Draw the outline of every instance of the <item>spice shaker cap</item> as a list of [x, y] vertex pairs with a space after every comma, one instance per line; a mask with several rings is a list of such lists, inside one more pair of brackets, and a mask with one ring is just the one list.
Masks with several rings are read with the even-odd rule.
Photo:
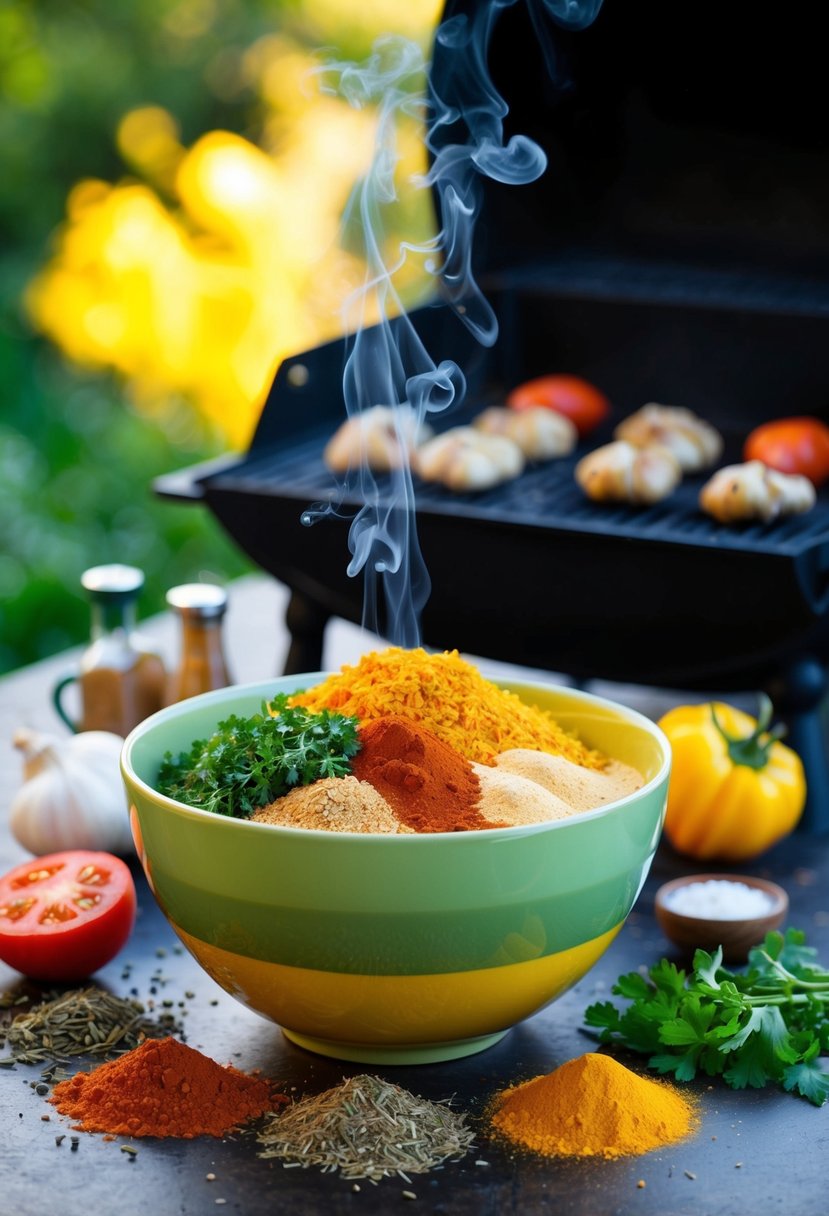
[[140, 592], [144, 584], [144, 574], [140, 569], [122, 564], [110, 564], [93, 567], [87, 570], [81, 575], [81, 585], [89, 594], [93, 601], [131, 600]]
[[167, 604], [183, 615], [205, 619], [218, 617], [223, 614], [227, 606], [228, 597], [225, 589], [215, 584], [201, 583], [191, 583], [173, 587], [167, 593], [166, 598]]

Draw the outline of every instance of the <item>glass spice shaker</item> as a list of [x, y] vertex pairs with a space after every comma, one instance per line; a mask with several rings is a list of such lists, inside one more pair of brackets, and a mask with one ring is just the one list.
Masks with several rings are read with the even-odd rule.
[[168, 682], [167, 703], [171, 704], [210, 690], [228, 686], [231, 682], [224, 654], [222, 634], [222, 623], [228, 600], [226, 590], [214, 584], [194, 583], [177, 586], [169, 590], [166, 597], [168, 605], [176, 611], [181, 621], [181, 649], [178, 669], [172, 673]]
[[[91, 620], [89, 645], [82, 655], [78, 671], [63, 678], [53, 689], [53, 702], [59, 715], [73, 731], [105, 730], [125, 736], [141, 721], [163, 706], [167, 672], [161, 656], [135, 629], [137, 600], [144, 583], [143, 571], [119, 563], [88, 568], [82, 575], [81, 584], [89, 595]], [[80, 687], [81, 715], [79, 721], [74, 721], [63, 706], [64, 689], [76, 681]]]

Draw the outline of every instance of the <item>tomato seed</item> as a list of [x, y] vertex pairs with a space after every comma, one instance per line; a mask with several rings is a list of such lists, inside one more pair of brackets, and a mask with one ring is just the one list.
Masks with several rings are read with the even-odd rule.
[[75, 899], [74, 903], [83, 910], [88, 910], [100, 903], [102, 898], [100, 894], [85, 894]]
[[34, 898], [22, 898], [14, 900], [7, 904], [0, 907], [0, 916], [13, 921], [21, 920], [36, 902]]
[[92, 864], [88, 864], [82, 868], [77, 877], [79, 882], [91, 885], [106, 885], [110, 878], [110, 872]]
[[65, 904], [50, 904], [39, 917], [39, 923], [44, 925], [65, 923], [76, 918], [76, 913], [69, 907]]

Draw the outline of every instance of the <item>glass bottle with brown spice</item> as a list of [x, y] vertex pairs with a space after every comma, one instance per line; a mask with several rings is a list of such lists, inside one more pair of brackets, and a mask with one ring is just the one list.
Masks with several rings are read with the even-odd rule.
[[[82, 655], [78, 671], [62, 679], [55, 688], [53, 698], [58, 713], [72, 730], [104, 730], [125, 736], [135, 725], [163, 706], [166, 676], [163, 660], [152, 645], [135, 630], [137, 600], [144, 583], [142, 570], [117, 563], [92, 568], [84, 572], [80, 582], [89, 595], [91, 620], [90, 643]], [[66, 688], [77, 681], [80, 692], [80, 718], [75, 721], [66, 710], [63, 699]]]
[[167, 691], [167, 703], [173, 703], [210, 690], [225, 687], [232, 683], [224, 655], [222, 624], [228, 601], [226, 590], [214, 584], [193, 583], [174, 587], [167, 594], [167, 604], [178, 613], [181, 624], [181, 647], [178, 668], [170, 674]]

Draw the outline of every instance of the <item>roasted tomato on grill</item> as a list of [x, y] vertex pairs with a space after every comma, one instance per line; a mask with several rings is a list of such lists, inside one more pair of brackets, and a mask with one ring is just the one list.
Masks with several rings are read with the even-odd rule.
[[135, 921], [136, 893], [131, 873], [123, 861], [109, 853], [75, 850], [41, 856], [19, 865], [0, 878], [0, 960], [34, 979], [59, 982], [81, 980], [109, 962], [126, 943]]
[[557, 374], [544, 376], [525, 382], [511, 391], [507, 398], [507, 406], [516, 409], [528, 409], [541, 406], [555, 411], [569, 418], [575, 425], [580, 437], [587, 435], [610, 413], [610, 402], [597, 388], [584, 379], [573, 375]]
[[747, 461], [755, 459], [778, 471], [788, 474], [801, 474], [818, 486], [829, 478], [829, 426], [817, 418], [806, 416], [779, 419], [763, 424], [751, 432], [745, 441], [744, 456]]

